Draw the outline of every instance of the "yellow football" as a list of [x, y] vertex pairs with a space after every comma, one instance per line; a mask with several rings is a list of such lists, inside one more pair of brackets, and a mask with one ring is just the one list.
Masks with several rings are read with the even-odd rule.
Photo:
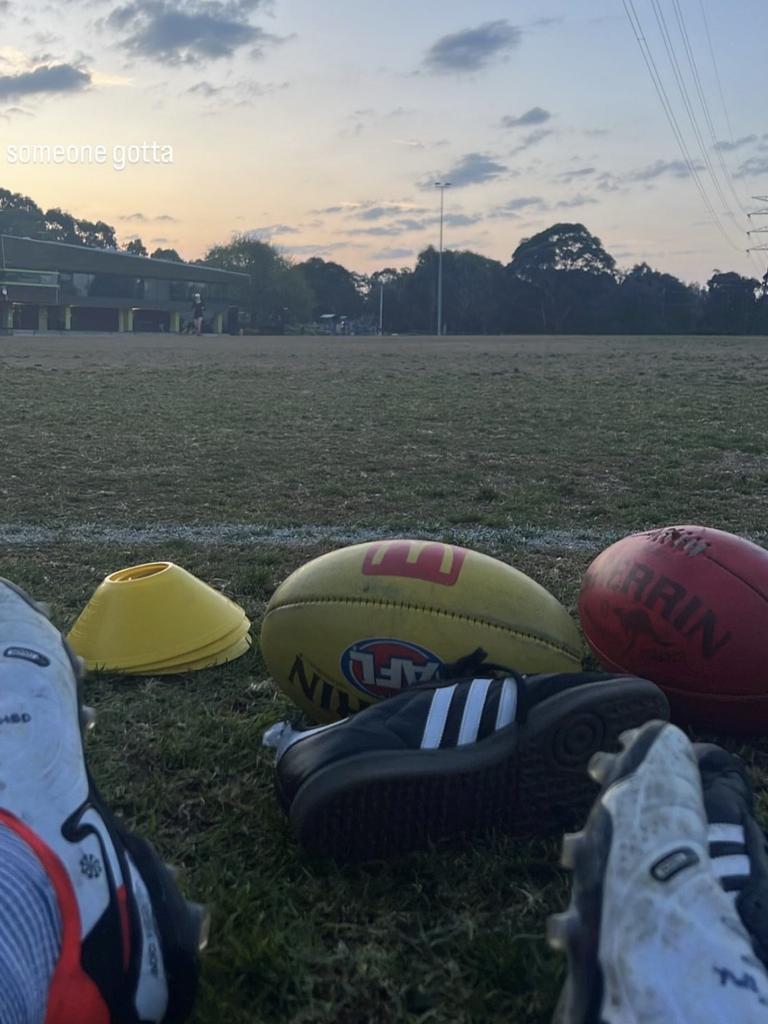
[[266, 663], [276, 684], [315, 722], [333, 722], [419, 682], [439, 677], [442, 667], [482, 647], [490, 660], [526, 674], [581, 670], [581, 641], [574, 620], [554, 596], [528, 576], [503, 562], [475, 551], [442, 543], [400, 539], [353, 545], [318, 557], [291, 574], [275, 591], [264, 616], [260, 643]]

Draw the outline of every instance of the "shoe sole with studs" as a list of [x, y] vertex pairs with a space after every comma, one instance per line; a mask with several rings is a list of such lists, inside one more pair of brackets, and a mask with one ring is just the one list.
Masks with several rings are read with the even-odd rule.
[[[598, 952], [603, 900], [603, 886], [613, 838], [613, 826], [611, 816], [599, 801], [595, 804], [584, 831], [564, 836], [562, 848], [561, 865], [574, 873], [570, 906], [565, 912], [550, 917], [547, 924], [547, 937], [550, 947], [566, 954], [568, 962], [568, 977], [555, 1014], [554, 1024], [600, 1024], [604, 987]], [[641, 728], [634, 728], [621, 734], [619, 739], [623, 752], [616, 755], [602, 751], [595, 754], [589, 764], [589, 774], [604, 790], [614, 783], [633, 774], [640, 766], [667, 723], [653, 720]]]

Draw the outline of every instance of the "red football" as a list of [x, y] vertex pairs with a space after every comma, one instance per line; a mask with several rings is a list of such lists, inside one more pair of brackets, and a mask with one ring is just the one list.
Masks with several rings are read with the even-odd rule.
[[579, 613], [584, 635], [599, 661], [610, 670], [635, 674], [655, 681], [668, 694], [674, 718], [709, 730], [742, 733], [768, 733], [768, 550], [724, 531], [697, 526], [674, 526], [629, 536], [607, 548], [591, 563], [585, 575], [579, 598]]

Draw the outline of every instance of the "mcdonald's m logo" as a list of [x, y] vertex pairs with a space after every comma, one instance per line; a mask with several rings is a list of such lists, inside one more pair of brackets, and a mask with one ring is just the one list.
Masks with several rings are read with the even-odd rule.
[[465, 549], [435, 542], [398, 540], [373, 543], [368, 547], [361, 572], [367, 576], [383, 576], [418, 579], [430, 583], [452, 586], [457, 582], [467, 553]]

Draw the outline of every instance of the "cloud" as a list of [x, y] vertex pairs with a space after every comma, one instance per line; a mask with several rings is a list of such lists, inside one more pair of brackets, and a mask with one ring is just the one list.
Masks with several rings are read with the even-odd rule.
[[37, 67], [30, 71], [0, 76], [0, 100], [40, 94], [62, 94], [83, 91], [91, 85], [91, 74], [87, 71], [69, 64], [58, 64]]
[[385, 206], [374, 206], [361, 211], [357, 215], [364, 220], [377, 220], [387, 216], [391, 216], [393, 212], [397, 212], [399, 208], [392, 208]]
[[741, 178], [762, 176], [768, 173], [768, 157], [753, 156], [742, 163], [734, 174], [734, 178]]
[[549, 28], [562, 24], [566, 19], [562, 16], [548, 16], [536, 19], [525, 26], [526, 29]]
[[378, 220], [388, 216], [400, 214], [406, 214], [411, 215], [428, 212], [422, 207], [398, 204], [394, 203], [388, 204], [384, 204], [367, 206], [355, 214], [362, 220]]
[[51, 52], [40, 51], [33, 54], [30, 54], [26, 62], [27, 65], [37, 66], [46, 65], [54, 65], [59, 63], [59, 58]]
[[757, 135], [752, 134], [730, 141], [721, 140], [716, 142], [713, 149], [723, 152], [731, 152], [751, 143], [757, 141]]
[[425, 142], [418, 139], [408, 138], [395, 138], [391, 140], [394, 144], [399, 145], [416, 150], [421, 150], [435, 148], [444, 146], [448, 144], [448, 139], [441, 139], [430, 142]]
[[489, 65], [493, 60], [519, 45], [521, 37], [520, 29], [510, 24], [507, 20], [502, 19], [485, 23], [475, 28], [467, 29], [441, 37], [428, 50], [423, 63], [427, 70], [438, 73], [463, 73], [479, 71]]
[[378, 221], [388, 217], [414, 217], [432, 213], [432, 208], [401, 200], [391, 201], [384, 201], [365, 200], [353, 202], [342, 202], [335, 205], [309, 211], [314, 214], [345, 214], [348, 218], [366, 221]]
[[521, 115], [517, 116], [508, 115], [502, 118], [502, 126], [508, 128], [525, 127], [537, 125], [545, 123], [551, 119], [552, 114], [543, 108], [536, 106], [530, 109]]
[[582, 178], [588, 177], [596, 173], [596, 168], [592, 166], [565, 171], [555, 176], [556, 180], [565, 182], [567, 183]]
[[11, 5], [10, 0], [0, 0], [0, 14], [5, 14], [9, 13], [11, 9]]
[[413, 220], [413, 218], [432, 213], [432, 208], [401, 200], [395, 201], [384, 201], [364, 200], [362, 201], [343, 201], [327, 207], [313, 209], [308, 212], [315, 215], [342, 214], [349, 219], [367, 221], [377, 221], [390, 217], [399, 217], [398, 225], [422, 225], [422, 220]]
[[509, 155], [513, 156], [528, 149], [542, 141], [554, 132], [550, 129], [540, 129], [526, 135], [519, 144], [511, 150]]
[[581, 194], [578, 194], [570, 198], [561, 200], [556, 203], [556, 208], [573, 208], [596, 204], [600, 201], [592, 196], [585, 196]]
[[244, 47], [250, 47], [252, 56], [261, 56], [266, 46], [284, 41], [250, 22], [252, 13], [263, 6], [262, 0], [182, 0], [178, 4], [167, 0], [132, 0], [112, 10], [103, 25], [121, 35], [123, 44], [130, 54], [166, 64], [197, 64], [205, 61], [231, 57]]
[[411, 231], [422, 231], [428, 226], [438, 223], [440, 216], [434, 215], [430, 217], [422, 217], [418, 218], [414, 217], [401, 219], [394, 223], [389, 229], [389, 233], [396, 234]]
[[275, 83], [261, 83], [250, 80], [243, 80], [227, 85], [215, 85], [207, 80], [203, 80], [185, 90], [186, 94], [205, 100], [211, 101], [211, 106], [203, 111], [203, 115], [217, 114], [220, 110], [235, 107], [245, 107], [250, 106], [253, 100], [288, 87], [289, 82]]
[[[692, 174], [687, 162], [682, 160], [666, 161], [659, 159], [647, 167], [630, 173], [627, 179], [633, 181], [651, 181], [660, 177], [669, 176], [677, 178], [688, 178]], [[698, 171], [705, 169], [701, 161], [694, 161], [693, 168]]]
[[348, 248], [351, 243], [342, 241], [331, 242], [333, 243], [319, 244], [280, 244], [279, 248], [283, 251], [295, 255], [305, 255], [309, 256], [316, 255], [320, 256], [341, 249]]
[[623, 191], [623, 186], [620, 178], [609, 172], [603, 172], [596, 180], [596, 187], [602, 191], [609, 192]]
[[523, 196], [516, 197], [508, 201], [501, 206], [495, 208], [491, 211], [490, 216], [497, 217], [501, 217], [516, 213], [520, 210], [530, 207], [546, 207], [546, 202], [541, 196]]
[[365, 125], [361, 122], [357, 122], [357, 123], [349, 127], [342, 128], [337, 135], [342, 138], [353, 138], [361, 136], [365, 130]]
[[530, 207], [547, 208], [547, 204], [543, 197], [534, 196], [532, 197], [519, 197], [511, 200], [496, 209], [500, 212], [515, 212]]
[[206, 98], [210, 98], [221, 94], [226, 91], [226, 86], [215, 86], [207, 81], [200, 81], [186, 90], [190, 95], [198, 95]]
[[315, 208], [308, 211], [312, 214], [317, 215], [343, 213], [349, 213], [362, 208], [368, 205], [360, 202], [344, 201], [333, 205], [322, 208]]
[[[422, 232], [437, 225], [440, 219], [439, 215], [436, 211], [422, 210], [415, 208], [413, 213], [421, 212], [426, 215], [420, 216], [400, 217], [387, 224], [378, 224], [374, 226], [349, 228], [344, 233], [350, 236], [362, 236], [383, 237], [400, 235], [411, 232]], [[460, 227], [473, 225], [484, 219], [482, 214], [468, 214], [449, 210], [444, 215], [444, 222], [447, 227]]]
[[205, 117], [218, 116], [222, 111], [237, 108], [250, 108], [258, 98], [290, 87], [287, 81], [279, 83], [262, 83], [246, 79], [227, 84], [215, 84], [207, 80], [202, 80], [185, 90], [185, 94], [201, 101], [201, 115]]
[[160, 222], [177, 222], [178, 219], [168, 214], [164, 214], [155, 216], [148, 216], [141, 212], [136, 212], [128, 214], [121, 214], [117, 216], [120, 221], [139, 223]]
[[[56, 45], [61, 45], [62, 41], [61, 37], [51, 32], [43, 31], [34, 32], [32, 37], [37, 45], [50, 47]], [[3, 6], [2, 0], [0, 0], [0, 15], [10, 10], [10, 4]]]
[[8, 121], [15, 117], [32, 117], [35, 115], [21, 107], [16, 106], [12, 106], [1, 112], [0, 113], [0, 119]]
[[273, 224], [245, 230], [242, 234], [247, 237], [253, 240], [270, 240], [275, 237], [280, 236], [298, 234], [299, 230], [293, 226], [281, 224]]
[[[449, 213], [444, 214], [444, 221], [447, 226], [455, 226], [457, 227], [473, 225], [481, 221], [483, 217], [477, 214], [473, 215], [458, 213]], [[440, 217], [434, 217], [429, 220], [428, 224], [438, 223]]]
[[378, 260], [385, 260], [383, 261], [412, 257], [414, 253], [413, 249], [401, 248], [384, 248], [373, 253], [373, 257]]
[[409, 227], [404, 227], [398, 224], [394, 224], [387, 226], [381, 226], [358, 228], [348, 228], [343, 233], [349, 236], [361, 236], [384, 237], [401, 234], [407, 230], [414, 230]]
[[[509, 173], [509, 168], [505, 165], [498, 162], [487, 154], [473, 152], [465, 155], [452, 167], [448, 170], [442, 180], [449, 181], [453, 187], [459, 188], [491, 181]], [[421, 187], [432, 188], [438, 176], [432, 176], [422, 180]]]

